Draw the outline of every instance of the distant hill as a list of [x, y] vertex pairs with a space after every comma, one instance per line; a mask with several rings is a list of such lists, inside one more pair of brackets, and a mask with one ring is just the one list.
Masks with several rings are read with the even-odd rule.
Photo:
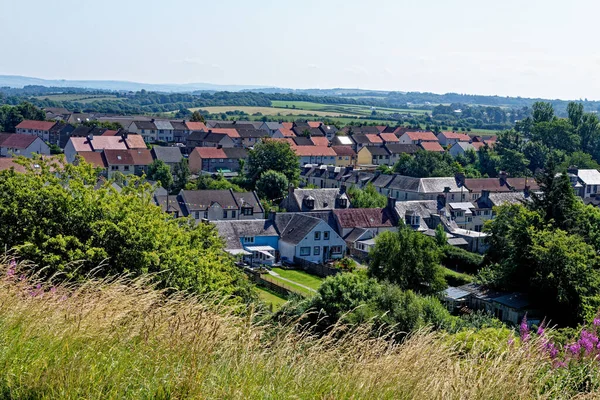
[[100, 80], [51, 80], [29, 77], [10, 75], [0, 75], [0, 87], [22, 88], [31, 85], [55, 87], [84, 88], [117, 91], [139, 91], [143, 89], [148, 91], [165, 92], [182, 92], [205, 91], [229, 91], [234, 92], [246, 90], [254, 90], [262, 88], [267, 89], [262, 86], [244, 85], [221, 85], [205, 83], [173, 84], [152, 84], [124, 81]]

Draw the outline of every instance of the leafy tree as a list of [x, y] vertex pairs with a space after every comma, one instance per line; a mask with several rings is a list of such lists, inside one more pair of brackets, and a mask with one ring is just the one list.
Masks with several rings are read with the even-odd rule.
[[191, 172], [189, 168], [189, 159], [184, 158], [173, 167], [173, 175], [175, 176], [173, 186], [174, 184], [174, 191], [179, 192], [180, 190], [185, 188], [190, 176], [191, 176]]
[[443, 248], [447, 246], [448, 244], [447, 235], [444, 229], [442, 224], [438, 224], [435, 229], [435, 240], [438, 247]]
[[96, 189], [97, 175], [93, 167], [86, 163], [76, 166], [35, 159], [19, 161], [30, 171], [22, 174], [9, 169], [0, 172], [0, 244], [3, 248], [14, 249], [16, 256], [34, 262], [43, 278], [59, 273], [58, 278], [83, 279], [92, 273], [96, 276], [111, 276], [126, 273], [134, 276], [152, 273], [161, 287], [248, 297], [250, 293], [247, 281], [223, 250], [223, 243], [214, 228], [205, 224], [196, 224], [189, 219], [168, 217], [159, 207], [153, 205], [151, 187], [136, 177], [127, 177], [122, 191], [118, 192], [107, 182]]
[[190, 121], [195, 122], [200, 122], [205, 123], [205, 120], [203, 115], [197, 110], [193, 112], [191, 116]]
[[516, 150], [506, 149], [502, 151], [499, 165], [500, 169], [506, 172], [511, 176], [516, 177], [531, 175], [530, 171], [527, 167], [529, 164], [529, 162], [523, 153]]
[[555, 162], [552, 157], [547, 164], [544, 172], [538, 175], [536, 179], [540, 187], [542, 194], [532, 193], [532, 201], [531, 208], [536, 211], [539, 211], [546, 221], [551, 222], [557, 227], [568, 231], [577, 225], [577, 220], [578, 200], [572, 188], [571, 183], [566, 173], [558, 174]]
[[246, 164], [247, 177], [253, 187], [255, 187], [257, 181], [262, 174], [270, 170], [278, 171], [284, 175], [290, 183], [297, 185], [300, 173], [299, 164], [299, 159], [289, 143], [265, 139], [260, 143], [255, 145], [253, 149], [249, 151]]
[[285, 175], [277, 171], [269, 170], [261, 175], [256, 184], [256, 189], [260, 198], [264, 198], [273, 201], [278, 199], [282, 199], [288, 188], [289, 183]]
[[244, 189], [226, 179], [221, 175], [217, 175], [217, 177], [213, 178], [207, 175], [202, 175], [196, 180], [195, 186], [192, 184], [190, 188], [191, 190], [195, 189], [202, 190], [227, 190], [231, 189], [235, 192], [244, 192]]
[[123, 127], [120, 123], [116, 122], [101, 121], [95, 120], [88, 120], [90, 121], [85, 121], [81, 124], [84, 126], [92, 127], [97, 128], [103, 128], [111, 130], [117, 130], [123, 129]]
[[402, 227], [396, 232], [384, 232], [377, 236], [376, 242], [370, 253], [369, 275], [376, 278], [389, 281], [396, 284], [401, 288], [407, 290], [413, 290], [424, 293], [436, 293], [446, 287], [440, 266], [441, 252], [433, 239], [426, 236], [407, 227]]
[[162, 187], [169, 191], [173, 185], [173, 176], [170, 167], [161, 160], [155, 160], [148, 167], [148, 179], [156, 181], [160, 183]]
[[535, 123], [546, 122], [550, 122], [554, 117], [554, 112], [552, 104], [544, 102], [537, 102], [533, 104], [532, 108], [533, 122]]
[[377, 192], [374, 186], [370, 182], [364, 189], [360, 189], [353, 186], [350, 187], [347, 192], [350, 199], [351, 203], [354, 208], [382, 208], [386, 206], [387, 202], [387, 197]]

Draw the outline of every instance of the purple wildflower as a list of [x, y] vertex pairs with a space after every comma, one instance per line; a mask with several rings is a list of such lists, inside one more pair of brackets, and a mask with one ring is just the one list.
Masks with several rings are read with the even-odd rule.
[[50, 293], [52, 294], [56, 293], [57, 290], [55, 286], [54, 286], [50, 288]]
[[576, 342], [565, 346], [565, 349], [571, 354], [575, 356], [577, 356], [579, 355], [581, 350], [581, 346], [580, 343]]
[[514, 339], [513, 337], [509, 337], [508, 341], [507, 342], [509, 346], [512, 346], [514, 343]]
[[594, 349], [597, 345], [599, 341], [598, 337], [595, 334], [584, 329], [581, 331], [580, 338], [577, 343], [584, 349], [586, 355], [589, 355]]
[[529, 327], [528, 324], [526, 315], [525, 315], [520, 325], [520, 334], [521, 340], [525, 342], [526, 341], [530, 339]]
[[595, 317], [597, 318], [594, 318], [593, 323], [594, 326], [596, 327], [600, 326], [600, 319], [599, 317]]
[[550, 358], [554, 359], [556, 358], [558, 354], [558, 350], [554, 344], [555, 343], [549, 342], [551, 341], [546, 341], [544, 344], [544, 351], [545, 349], [550, 357]]

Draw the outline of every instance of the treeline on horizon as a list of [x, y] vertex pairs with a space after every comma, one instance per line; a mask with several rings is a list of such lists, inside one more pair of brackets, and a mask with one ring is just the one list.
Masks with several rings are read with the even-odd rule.
[[[76, 88], [48, 87], [34, 85], [21, 88], [0, 87], [0, 104], [16, 105], [26, 99], [39, 107], [63, 107], [70, 110], [115, 113], [134, 113], [169, 112], [184, 108], [223, 106], [247, 106], [270, 107], [272, 101], [300, 101], [324, 104], [339, 104], [360, 105], [383, 108], [398, 108], [405, 109], [412, 105], [419, 105], [419, 110], [433, 110], [436, 105], [445, 105], [454, 104], [468, 106], [502, 107], [506, 109], [515, 109], [530, 108], [535, 102], [542, 101], [551, 103], [557, 115], [563, 117], [567, 115], [567, 106], [569, 101], [556, 99], [550, 100], [513, 97], [473, 95], [453, 93], [441, 94], [414, 92], [351, 91], [339, 89], [318, 90], [314, 89], [289, 92], [278, 91], [284, 89], [264, 89], [235, 92], [198, 91], [187, 93], [171, 93], [146, 91], [130, 92]], [[117, 97], [113, 100], [103, 100], [85, 103], [74, 101], [59, 101], [48, 99], [33, 98], [33, 96], [43, 96], [53, 94], [69, 94], [112, 95]], [[584, 105], [584, 109], [589, 112], [600, 111], [600, 101], [577, 100], [576, 102]]]

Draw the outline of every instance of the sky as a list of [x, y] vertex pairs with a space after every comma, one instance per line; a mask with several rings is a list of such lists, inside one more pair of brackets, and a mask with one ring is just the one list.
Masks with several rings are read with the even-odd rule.
[[275, 86], [289, 88], [353, 88], [443, 93], [450, 92], [493, 95], [572, 99], [600, 99], [600, 47], [597, 30], [600, 2], [593, 0], [506, 0], [502, 1], [478, 0], [300, 0], [171, 0], [167, 1], [145, 0], [0, 0], [0, 74], [54, 79], [101, 80], [124, 80], [147, 83], [204, 83]]

